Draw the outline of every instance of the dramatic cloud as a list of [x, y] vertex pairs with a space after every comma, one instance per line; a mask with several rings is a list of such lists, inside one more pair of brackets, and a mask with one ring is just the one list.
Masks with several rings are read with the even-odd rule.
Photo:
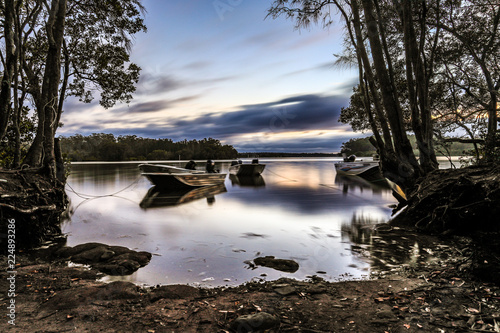
[[187, 0], [182, 2], [170, 1], [146, 1], [148, 34], [137, 34], [130, 60], [143, 68], [134, 98], [129, 104], [118, 104], [110, 109], [103, 109], [98, 103], [99, 95], [91, 104], [84, 104], [71, 97], [66, 100], [62, 121], [65, 125], [57, 131], [59, 135], [106, 133], [156, 138], [169, 138], [173, 140], [215, 138], [234, 146], [240, 151], [338, 151], [342, 142], [356, 136], [349, 127], [338, 122], [340, 109], [348, 105], [352, 88], [357, 82], [357, 70], [341, 70], [333, 65], [335, 58], [332, 54], [342, 54], [343, 33], [335, 23], [327, 29], [313, 25], [306, 30], [296, 31], [291, 20], [266, 18], [270, 4], [259, 1], [223, 1], [231, 6], [221, 13], [210, 1]]
[[341, 107], [346, 105], [348, 101], [346, 97], [311, 95], [303, 95], [284, 99], [271, 103], [241, 106], [242, 110], [219, 114], [207, 114], [194, 119], [187, 120], [181, 119], [175, 123], [175, 127], [183, 127], [187, 132], [195, 129], [197, 133], [216, 135], [222, 137], [252, 133], [266, 132], [288, 132], [324, 129], [332, 129], [339, 126], [338, 119]]
[[[347, 105], [348, 98], [341, 96], [310, 95], [293, 96], [269, 103], [239, 106], [239, 110], [230, 112], [216, 112], [190, 116], [182, 115], [165, 117], [163, 111], [176, 101], [157, 101], [138, 104], [129, 108], [122, 108], [114, 114], [124, 113], [124, 117], [113, 117], [89, 122], [84, 126], [80, 126], [79, 130], [85, 134], [96, 132], [109, 132], [118, 135], [126, 135], [133, 134], [145, 137], [166, 137], [174, 140], [191, 139], [200, 139], [208, 137], [216, 138], [233, 145], [241, 151], [337, 151], [341, 144], [354, 136], [348, 127], [338, 122], [341, 107]], [[144, 116], [136, 119], [126, 118], [135, 114]], [[75, 126], [70, 129], [75, 132]], [[152, 118], [147, 117], [154, 114]]]

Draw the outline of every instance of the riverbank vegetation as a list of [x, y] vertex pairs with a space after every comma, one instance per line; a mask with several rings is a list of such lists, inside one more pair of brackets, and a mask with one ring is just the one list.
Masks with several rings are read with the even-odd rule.
[[127, 161], [142, 160], [213, 159], [232, 159], [237, 157], [237, 151], [230, 145], [223, 145], [219, 140], [211, 138], [199, 140], [184, 140], [175, 142], [170, 139], [160, 139], [144, 138], [133, 135], [115, 137], [113, 134], [95, 133], [88, 136], [77, 135], [66, 137], [60, 137], [61, 150], [64, 156], [71, 161]]
[[[300, 0], [274, 0], [269, 11], [269, 16], [275, 18], [284, 16], [294, 21], [296, 28], [305, 28], [315, 23], [328, 27], [339, 22], [344, 29], [344, 51], [337, 56], [337, 64], [357, 68], [359, 73], [359, 84], [354, 88], [349, 106], [342, 110], [340, 121], [351, 125], [354, 130], [371, 131], [373, 135], [370, 140], [380, 155], [384, 175], [401, 186], [407, 192], [418, 186], [419, 180], [438, 168], [435, 140], [467, 142], [474, 144], [478, 163], [498, 162], [500, 155], [500, 138], [498, 130], [498, 100], [500, 85], [500, 69], [498, 65], [500, 58], [500, 4], [485, 0], [471, 2], [455, 1], [406, 1], [396, 2], [371, 0], [367, 1], [334, 0], [326, 1]], [[418, 160], [409, 138], [409, 133], [414, 133], [419, 154]], [[464, 134], [458, 137], [445, 138], [451, 132]], [[338, 13], [342, 21], [336, 20], [331, 13]]]
[[146, 29], [142, 16], [144, 9], [139, 0], [124, 0], [103, 2], [95, 1], [52, 0], [48, 1], [25, 1], [9, 0], [2, 3], [0, 8], [5, 15], [2, 25], [1, 39], [5, 46], [2, 50], [2, 83], [0, 89], [0, 141], [4, 147], [11, 147], [10, 156], [6, 156], [10, 168], [38, 168], [49, 178], [62, 180], [60, 169], [64, 166], [55, 136], [64, 107], [64, 102], [68, 96], [75, 96], [82, 102], [90, 102], [98, 91], [99, 103], [107, 109], [119, 102], [130, 102], [139, 76], [140, 67], [130, 61], [130, 45], [133, 35]]
[[[462, 142], [442, 142], [435, 144], [436, 150], [436, 156], [444, 156], [448, 157], [455, 156], [474, 156], [474, 146], [472, 143]], [[341, 153], [344, 153], [348, 155], [353, 154], [357, 156], [371, 156], [378, 153], [368, 137], [366, 138], [351, 139], [343, 144], [341, 148]], [[415, 135], [410, 135], [409, 139], [414, 151], [415, 155], [419, 157], [419, 152], [417, 146]]]
[[146, 30], [143, 18], [144, 9], [140, 0], [95, 1], [53, 0], [46, 1], [24, 0], [7, 0], [1, 2], [0, 39], [2, 46], [0, 53], [0, 156], [2, 163], [0, 173], [0, 217], [0, 234], [7, 235], [7, 221], [15, 221], [16, 235], [20, 247], [25, 245], [38, 246], [45, 236], [59, 230], [59, 218], [67, 207], [67, 200], [64, 188], [66, 173], [59, 143], [55, 136], [67, 98], [71, 95], [82, 102], [90, 102], [95, 96], [103, 107], [108, 108], [119, 102], [130, 102], [139, 78], [140, 68], [130, 60], [130, 46], [134, 34]]

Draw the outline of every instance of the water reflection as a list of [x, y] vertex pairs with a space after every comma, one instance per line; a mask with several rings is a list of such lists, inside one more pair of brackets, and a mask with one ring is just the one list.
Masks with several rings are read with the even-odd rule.
[[140, 203], [140, 207], [144, 209], [162, 207], [175, 206], [188, 203], [195, 200], [206, 198], [208, 204], [213, 204], [215, 201], [215, 195], [225, 192], [228, 192], [224, 184], [220, 184], [218, 185], [206, 186], [194, 188], [187, 188], [168, 190], [159, 188], [155, 186], [149, 189], [145, 196]]
[[353, 214], [352, 219], [342, 225], [342, 230], [351, 243], [351, 250], [360, 260], [369, 263], [373, 273], [387, 272], [394, 268], [403, 265], [414, 266], [421, 262], [427, 261], [431, 256], [428, 248], [436, 246], [430, 242], [430, 238], [425, 238], [420, 235], [401, 230], [382, 223], [385, 221], [378, 219], [374, 219], [369, 216], [359, 215]]
[[[154, 254], [150, 264], [127, 278], [139, 283], [154, 284], [185, 283], [211, 285], [239, 284], [265, 274], [267, 279], [275, 279], [283, 276], [301, 279], [317, 273], [326, 279], [334, 280], [346, 274], [359, 278], [369, 274], [371, 263], [351, 248], [357, 242], [343, 236], [342, 225], [351, 223], [352, 215], [365, 216], [375, 221], [386, 221], [392, 212], [389, 206], [396, 203], [389, 188], [336, 177], [333, 159], [268, 159], [262, 176], [251, 180], [247, 186], [246, 180], [226, 178], [225, 187], [210, 196], [205, 193], [164, 194], [156, 191], [146, 178], [140, 176], [138, 163], [110, 164], [74, 164], [68, 182], [76, 193], [68, 192], [74, 208], [78, 207], [62, 229], [68, 233], [68, 246], [88, 242], [99, 242], [147, 251]], [[286, 273], [263, 267], [248, 271], [246, 262], [260, 256], [273, 256], [297, 261], [301, 267], [294, 273]], [[230, 166], [229, 162], [217, 162], [216, 167], [225, 173]], [[169, 164], [183, 166], [185, 162], [168, 161]], [[209, 205], [213, 198], [217, 203]]]
[[369, 181], [365, 179], [358, 176], [348, 176], [336, 174], [335, 183], [342, 187], [343, 194], [351, 193], [349, 194], [361, 193], [364, 191], [368, 191], [374, 194], [379, 195], [391, 189], [389, 183], [385, 180]]
[[253, 176], [238, 176], [230, 173], [229, 177], [233, 186], [237, 185], [243, 187], [261, 187], [265, 186], [265, 182], [263, 177], [261, 176], [263, 175]]

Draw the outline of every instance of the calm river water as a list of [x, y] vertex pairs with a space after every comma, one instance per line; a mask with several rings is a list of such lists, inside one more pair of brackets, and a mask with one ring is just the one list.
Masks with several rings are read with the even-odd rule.
[[[72, 216], [62, 226], [69, 246], [90, 242], [100, 242], [154, 253], [150, 264], [130, 276], [105, 278], [109, 280], [125, 280], [148, 285], [181, 283], [208, 286], [237, 285], [253, 279], [273, 280], [282, 277], [302, 279], [315, 275], [331, 280], [365, 278], [374, 271], [389, 269], [393, 266], [414, 261], [425, 254], [425, 245], [419, 243], [418, 237], [410, 235], [396, 241], [389, 235], [373, 234], [372, 227], [377, 223], [387, 221], [396, 202], [388, 188], [381, 184], [340, 177], [335, 173], [334, 162], [341, 159], [260, 159], [267, 167], [260, 178], [250, 180], [227, 176], [225, 186], [196, 200], [175, 205], [176, 197], [159, 204], [146, 198], [148, 191], [152, 186], [148, 180], [139, 174], [138, 163], [73, 163], [68, 181], [67, 191], [71, 201]], [[251, 260], [260, 256], [274, 256], [281, 259], [292, 259], [299, 263], [300, 269], [294, 273], [286, 273], [264, 267], [253, 267]], [[222, 172], [227, 172], [230, 161], [215, 163]], [[184, 166], [175, 162], [164, 162], [173, 165]]]

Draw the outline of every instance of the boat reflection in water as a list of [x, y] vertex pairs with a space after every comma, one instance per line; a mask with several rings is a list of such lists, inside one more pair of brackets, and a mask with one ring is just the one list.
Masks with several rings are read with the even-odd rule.
[[230, 174], [229, 177], [233, 186], [237, 185], [241, 187], [264, 187], [265, 183], [264, 179], [262, 175], [252, 176], [239, 176], [234, 174]]
[[140, 203], [140, 207], [144, 209], [150, 208], [163, 207], [176, 206], [197, 200], [205, 198], [207, 199], [207, 203], [211, 205], [215, 202], [215, 195], [226, 192], [228, 192], [224, 184], [215, 185], [192, 188], [166, 189], [155, 186], [149, 189], [147, 193]]
[[342, 190], [344, 194], [350, 193], [357, 191], [361, 193], [364, 191], [371, 191], [375, 194], [380, 194], [391, 190], [392, 194], [397, 200], [401, 202], [407, 200], [405, 194], [398, 185], [385, 178], [383, 178], [372, 180], [368, 180], [362, 177], [358, 176], [347, 176], [340, 174], [336, 174], [335, 183], [342, 186]]
[[381, 193], [386, 191], [392, 189], [388, 181], [384, 178], [374, 181], [370, 181], [358, 176], [347, 176], [339, 174], [336, 174], [335, 183], [342, 186], [342, 190], [345, 195], [350, 191], [357, 191], [361, 192], [366, 191], [371, 191], [374, 193]]
[[381, 220], [374, 219], [367, 216], [354, 214], [351, 220], [342, 224], [341, 229], [343, 238], [346, 236], [351, 243], [351, 250], [354, 256], [370, 264], [372, 274], [377, 274], [390, 271], [395, 268], [400, 268], [402, 265], [408, 267], [413, 267], [427, 261], [432, 260], [432, 248], [436, 247], [437, 240], [432, 237], [424, 237], [408, 231], [393, 227]]

